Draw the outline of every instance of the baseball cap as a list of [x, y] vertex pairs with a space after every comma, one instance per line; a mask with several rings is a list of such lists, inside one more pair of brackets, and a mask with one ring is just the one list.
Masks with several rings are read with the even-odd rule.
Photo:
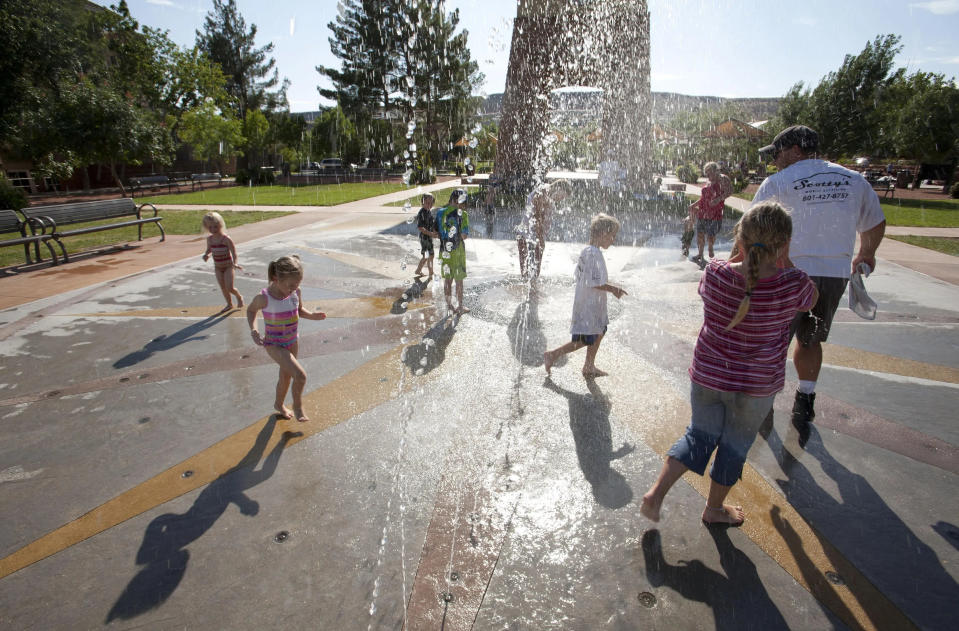
[[759, 149], [759, 153], [776, 153], [781, 150], [794, 146], [798, 146], [804, 150], [814, 150], [818, 148], [818, 134], [812, 129], [803, 125], [794, 125], [783, 130], [775, 136], [772, 144], [763, 147]]

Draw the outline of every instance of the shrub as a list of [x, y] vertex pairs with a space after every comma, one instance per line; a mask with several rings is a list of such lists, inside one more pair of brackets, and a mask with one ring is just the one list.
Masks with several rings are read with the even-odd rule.
[[0, 175], [0, 208], [6, 209], [19, 210], [29, 205], [26, 194], [20, 189], [12, 185], [4, 176]]
[[258, 169], [254, 170], [238, 169], [235, 180], [238, 185], [248, 185], [252, 180], [254, 185], [271, 185], [275, 183], [275, 172], [271, 169]]
[[677, 177], [682, 183], [695, 184], [698, 180], [700, 174], [697, 168], [693, 165], [687, 163], [676, 167], [675, 172]]
[[954, 182], [950, 188], [950, 194], [951, 198], [955, 199], [959, 199], [959, 181]]

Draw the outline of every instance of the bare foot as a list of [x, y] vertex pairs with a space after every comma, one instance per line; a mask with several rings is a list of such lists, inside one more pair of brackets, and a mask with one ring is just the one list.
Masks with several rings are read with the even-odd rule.
[[242, 308], [244, 305], [245, 304], [242, 298], [243, 297], [238, 297], [237, 300], [237, 308]]
[[551, 374], [551, 368], [554, 362], [554, 358], [552, 352], [545, 352], [543, 355], [544, 366], [548, 376]]
[[593, 367], [592, 369], [585, 369], [581, 372], [585, 378], [592, 378], [599, 377], [608, 376], [608, 373], [602, 370]]
[[233, 309], [233, 307], [232, 303], [225, 305], [225, 307], [218, 313], [224, 313]]
[[286, 406], [281, 404], [281, 405], [275, 407], [275, 409], [279, 418], [288, 419], [292, 418], [293, 412]]
[[310, 420], [309, 418], [303, 410], [297, 410], [295, 414], [296, 416], [297, 421], [302, 422], [309, 422]]
[[651, 494], [644, 495], [640, 509], [641, 514], [654, 522], [659, 522], [660, 516], [661, 500], [656, 502]]
[[468, 307], [462, 307], [462, 306], [456, 310], [457, 315], [462, 315], [471, 311]]
[[732, 526], [739, 526], [744, 522], [745, 514], [741, 506], [735, 506], [724, 504], [722, 508], [714, 508], [707, 505], [702, 516], [702, 521], [706, 524], [724, 524]]

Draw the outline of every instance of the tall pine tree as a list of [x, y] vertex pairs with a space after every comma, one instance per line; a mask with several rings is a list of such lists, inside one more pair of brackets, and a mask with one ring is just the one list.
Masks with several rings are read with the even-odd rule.
[[333, 89], [318, 88], [321, 95], [336, 102], [362, 135], [367, 137], [370, 154], [402, 154], [407, 146], [418, 145], [408, 159], [411, 163], [418, 159], [421, 164], [436, 162], [450, 145], [467, 131], [475, 109], [470, 93], [483, 81], [477, 65], [470, 57], [466, 32], [456, 33], [458, 11], [447, 15], [443, 3], [429, 0], [346, 0], [336, 20], [329, 24], [331, 50], [341, 61], [340, 69], [317, 66], [317, 71], [331, 80]]
[[212, 10], [206, 15], [203, 32], [196, 31], [196, 45], [212, 61], [220, 65], [227, 80], [226, 90], [236, 99], [234, 105], [238, 119], [244, 120], [249, 110], [275, 110], [286, 106], [286, 89], [289, 81], [280, 82], [273, 57], [269, 56], [274, 47], [272, 42], [260, 48], [255, 47], [257, 28], [255, 24], [247, 30], [245, 21], [238, 11], [235, 0], [214, 0]]

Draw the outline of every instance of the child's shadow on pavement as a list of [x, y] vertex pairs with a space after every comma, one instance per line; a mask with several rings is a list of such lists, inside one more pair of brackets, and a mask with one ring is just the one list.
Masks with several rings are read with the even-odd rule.
[[141, 349], [128, 354], [114, 362], [113, 367], [119, 369], [130, 367], [149, 358], [155, 353], [170, 350], [179, 345], [190, 341], [206, 339], [206, 335], [197, 335], [202, 331], [218, 323], [229, 316], [231, 312], [224, 312], [192, 324], [170, 335], [160, 335], [149, 342]]
[[610, 466], [613, 460], [626, 456], [634, 450], [633, 446], [625, 443], [617, 450], [613, 450], [609, 415], [611, 408], [609, 400], [592, 378], [585, 381], [590, 394], [579, 394], [560, 387], [547, 377], [543, 386], [566, 397], [568, 402], [571, 431], [574, 439], [579, 465], [586, 479], [590, 483], [594, 497], [599, 504], [611, 509], [618, 509], [630, 503], [633, 497], [633, 493], [624, 476]]
[[190, 509], [184, 514], [166, 513], [155, 518], [148, 526], [136, 557], [136, 564], [146, 566], [133, 577], [108, 614], [106, 624], [115, 619], [130, 619], [163, 604], [176, 589], [185, 573], [190, 556], [185, 547], [202, 536], [226, 510], [231, 502], [236, 504], [242, 514], [255, 517], [259, 510], [259, 504], [247, 496], [244, 492], [271, 477], [275, 471], [287, 441], [302, 434], [287, 431], [265, 459], [260, 470], [253, 470], [263, 453], [275, 426], [277, 417], [273, 414], [260, 432], [251, 450], [233, 467], [204, 488]]
[[436, 323], [423, 337], [420, 343], [406, 347], [402, 357], [402, 361], [414, 375], [420, 376], [431, 371], [440, 365], [445, 360], [445, 349], [452, 340], [455, 333], [458, 317], [446, 316]]
[[431, 281], [429, 280], [415, 279], [411, 285], [395, 300], [391, 306], [390, 313], [395, 315], [407, 313], [408, 308], [408, 303], [414, 299], [421, 297]]
[[705, 603], [712, 609], [714, 617], [714, 628], [718, 630], [739, 630], [744, 628], [743, 612], [748, 612], [748, 627], [759, 629], [785, 629], [789, 628], [775, 604], [770, 598], [753, 562], [748, 556], [733, 545], [726, 528], [708, 528], [708, 532], [713, 538], [719, 554], [722, 573], [715, 571], [697, 559], [687, 561], [679, 560], [676, 565], [670, 565], [663, 556], [659, 531], [655, 529], [646, 531], [642, 538], [642, 550], [645, 561], [647, 579], [652, 587], [667, 586], [686, 599]]

